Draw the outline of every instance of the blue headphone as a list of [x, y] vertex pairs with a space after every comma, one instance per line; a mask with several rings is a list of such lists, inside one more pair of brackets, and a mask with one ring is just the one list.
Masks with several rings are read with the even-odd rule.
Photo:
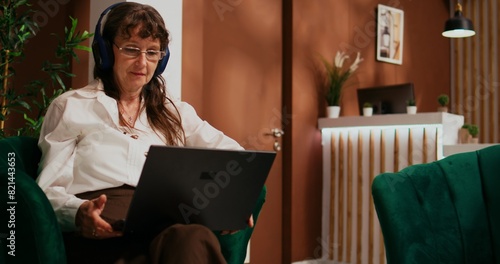
[[[95, 63], [98, 68], [102, 70], [109, 70], [113, 65], [114, 61], [114, 57], [112, 49], [111, 43], [103, 38], [101, 32], [101, 22], [104, 16], [112, 9], [119, 5], [123, 4], [125, 2], [121, 2], [112, 5], [105, 9], [100, 16], [95, 29], [94, 37], [92, 45], [92, 49]], [[165, 69], [167, 65], [170, 55], [170, 51], [167, 45], [165, 56], [158, 63], [157, 67], [155, 71], [154, 76], [160, 75]]]

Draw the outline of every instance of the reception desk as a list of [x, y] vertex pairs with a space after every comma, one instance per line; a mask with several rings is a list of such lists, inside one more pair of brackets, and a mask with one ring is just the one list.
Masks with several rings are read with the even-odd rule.
[[458, 132], [464, 122], [463, 116], [446, 113], [437, 112], [411, 115], [404, 114], [379, 115], [368, 117], [357, 116], [334, 118], [319, 118], [318, 124], [322, 134], [323, 156], [322, 242], [328, 247], [323, 247], [322, 259], [338, 263], [385, 263], [384, 244], [371, 195], [371, 183], [374, 177], [382, 172], [391, 171], [397, 171], [412, 164], [432, 162], [443, 157], [443, 146], [458, 144]]

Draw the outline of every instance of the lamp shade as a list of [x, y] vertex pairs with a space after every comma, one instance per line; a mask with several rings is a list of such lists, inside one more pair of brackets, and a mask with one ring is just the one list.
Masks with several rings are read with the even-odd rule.
[[457, 5], [454, 17], [447, 20], [445, 24], [445, 28], [442, 34], [444, 37], [455, 38], [459, 38], [470, 37], [475, 35], [475, 33], [472, 21], [466, 18], [462, 14], [462, 8], [460, 4]]

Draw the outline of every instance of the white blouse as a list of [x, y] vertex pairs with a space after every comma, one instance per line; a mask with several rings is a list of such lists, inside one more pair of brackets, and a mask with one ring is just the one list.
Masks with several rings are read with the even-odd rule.
[[[56, 98], [49, 107], [43, 123], [42, 129], [38, 144], [42, 152], [42, 156], [39, 168], [40, 172], [37, 182], [48, 198], [54, 209], [59, 222], [64, 231], [74, 230], [76, 211], [85, 200], [77, 198], [75, 194], [126, 185], [136, 186], [145, 160], [145, 155], [151, 145], [164, 145], [163, 137], [154, 132], [148, 123], [145, 110], [141, 112], [133, 130], [119, 125], [119, 114], [116, 100], [104, 94], [102, 83], [96, 79], [84, 88], [69, 91]], [[213, 127], [197, 115], [193, 107], [184, 102], [174, 102], [180, 114], [186, 138], [186, 146], [228, 149], [243, 149], [238, 143]]]

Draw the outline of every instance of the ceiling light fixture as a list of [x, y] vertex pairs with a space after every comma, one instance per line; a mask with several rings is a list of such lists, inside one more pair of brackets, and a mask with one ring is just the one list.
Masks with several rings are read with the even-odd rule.
[[445, 28], [442, 34], [444, 37], [453, 38], [462, 38], [474, 36], [476, 34], [473, 26], [472, 21], [464, 17], [462, 13], [462, 7], [460, 3], [457, 3], [454, 17], [447, 20], [445, 24]]

